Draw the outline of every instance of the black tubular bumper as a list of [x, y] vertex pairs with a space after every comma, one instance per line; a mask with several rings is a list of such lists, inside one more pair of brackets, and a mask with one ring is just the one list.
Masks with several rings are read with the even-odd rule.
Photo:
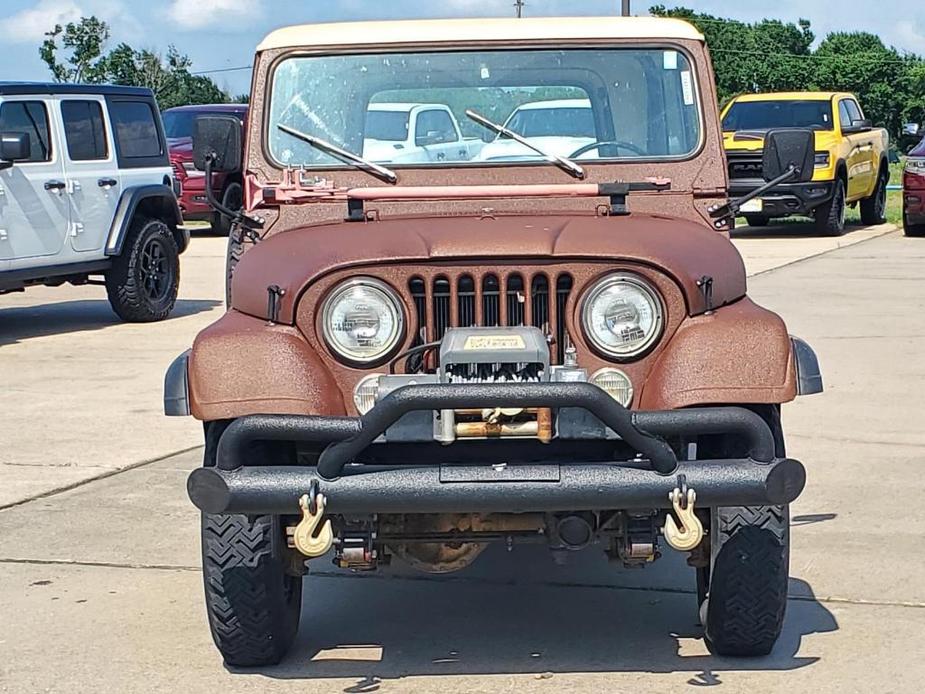
[[[728, 407], [631, 413], [594, 385], [586, 383], [539, 383], [535, 384], [425, 385], [407, 386], [391, 392], [363, 417], [326, 417], [283, 415], [255, 415], [235, 420], [223, 434], [218, 446], [216, 466], [194, 470], [188, 481], [189, 496], [199, 509], [211, 513], [289, 514], [298, 512], [298, 499], [314, 482], [327, 497], [331, 513], [433, 513], [554, 511], [669, 507], [668, 496], [681, 477], [697, 491], [699, 503], [707, 506], [785, 504], [798, 497], [805, 483], [805, 468], [795, 460], [775, 458], [775, 440], [765, 420], [747, 409]], [[572, 461], [491, 466], [472, 459], [450, 464], [363, 465], [363, 454], [379, 436], [411, 411], [493, 407], [500, 403], [507, 407], [583, 408], [592, 413], [640, 455], [628, 460], [605, 462]], [[664, 437], [732, 433], [745, 443], [747, 458], [679, 462]], [[315, 466], [270, 467], [248, 466], [247, 449], [252, 441], [280, 441], [327, 444]], [[464, 443], [449, 446], [464, 455]]]

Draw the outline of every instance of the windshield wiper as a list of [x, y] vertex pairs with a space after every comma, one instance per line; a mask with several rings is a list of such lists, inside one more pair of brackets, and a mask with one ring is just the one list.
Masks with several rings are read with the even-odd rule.
[[305, 142], [315, 148], [332, 155], [391, 184], [396, 184], [398, 180], [397, 173], [385, 167], [370, 161], [360, 156], [322, 139], [305, 133], [285, 125], [277, 124], [277, 129]]
[[583, 168], [569, 159], [551, 153], [532, 143], [517, 133], [484, 117], [484, 116], [468, 108], [465, 113], [468, 118], [502, 136], [513, 140], [536, 152], [552, 163], [576, 178], [585, 179], [585, 172]]

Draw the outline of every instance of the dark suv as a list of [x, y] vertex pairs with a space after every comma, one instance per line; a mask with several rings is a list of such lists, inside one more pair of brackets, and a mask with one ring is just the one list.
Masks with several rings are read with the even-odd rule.
[[[176, 107], [163, 112], [163, 121], [168, 140], [170, 159], [176, 178], [183, 185], [179, 201], [184, 220], [204, 220], [210, 222], [215, 233], [226, 236], [230, 230], [227, 219], [213, 212], [206, 199], [203, 174], [194, 168], [191, 142], [193, 123], [198, 115], [234, 115], [244, 122], [249, 108], [244, 104], [212, 104]], [[218, 174], [214, 182], [216, 194], [226, 207], [237, 210], [241, 207], [243, 198], [240, 175], [226, 175]]]

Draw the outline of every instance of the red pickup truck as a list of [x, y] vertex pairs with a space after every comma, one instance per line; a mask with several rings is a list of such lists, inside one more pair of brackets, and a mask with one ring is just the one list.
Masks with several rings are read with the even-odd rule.
[[[206, 199], [204, 174], [193, 166], [192, 142], [193, 124], [199, 115], [236, 115], [244, 124], [249, 110], [247, 104], [214, 104], [176, 107], [163, 112], [163, 120], [169, 148], [170, 160], [176, 177], [183, 187], [179, 199], [179, 205], [185, 221], [205, 220], [210, 222], [214, 233], [227, 236], [230, 229], [229, 221], [212, 210]], [[239, 209], [244, 201], [240, 175], [215, 174], [214, 179], [215, 193], [225, 206], [234, 209]]]
[[904, 218], [903, 216], [905, 235], [910, 236], [925, 236], [925, 138], [921, 143], [911, 150], [906, 161], [903, 182]]

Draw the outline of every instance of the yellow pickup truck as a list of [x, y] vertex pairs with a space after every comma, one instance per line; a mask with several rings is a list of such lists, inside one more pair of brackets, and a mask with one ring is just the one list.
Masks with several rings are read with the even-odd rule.
[[761, 166], [765, 132], [780, 128], [809, 128], [815, 131], [815, 170], [812, 182], [780, 185], [772, 193], [752, 200], [741, 209], [750, 226], [764, 226], [773, 218], [800, 215], [812, 216], [820, 233], [839, 236], [845, 232], [845, 207], [859, 205], [863, 224], [878, 224], [886, 221], [886, 199], [889, 176], [888, 158], [889, 138], [886, 130], [874, 127], [865, 117], [855, 96], [848, 93], [822, 92], [791, 92], [742, 95], [728, 103], [721, 114], [728, 168], [730, 196], [737, 197], [756, 189], [764, 182]]

